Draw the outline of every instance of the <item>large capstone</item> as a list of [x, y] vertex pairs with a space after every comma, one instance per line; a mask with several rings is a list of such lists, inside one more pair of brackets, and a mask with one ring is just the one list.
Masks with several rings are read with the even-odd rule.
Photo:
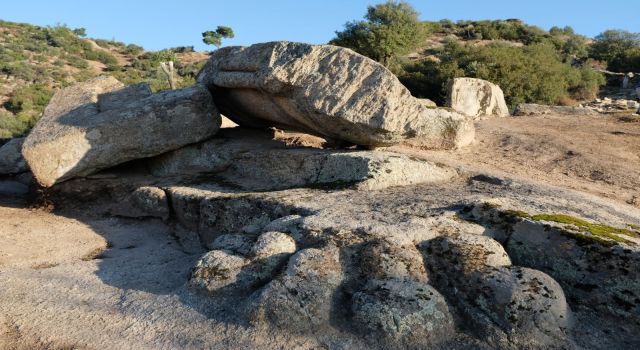
[[469, 118], [442, 108], [428, 108], [418, 99], [414, 98], [393, 74], [382, 65], [349, 49], [328, 45], [315, 45], [287, 42], [271, 42], [244, 47], [228, 47], [215, 51], [206, 65], [198, 76], [198, 82], [203, 83], [212, 91], [216, 104], [224, 115], [240, 125], [259, 128], [274, 126], [283, 129], [303, 132], [360, 145], [381, 146], [395, 144], [406, 140], [431, 148], [453, 148], [469, 144], [474, 138], [474, 128]]
[[[46, 187], [74, 177], [87, 175], [131, 160], [153, 156], [208, 138], [218, 131], [220, 124], [220, 116], [207, 89], [199, 85], [179, 90], [165, 91], [142, 98], [144, 89], [128, 89], [132, 94], [114, 94], [114, 90], [122, 89], [122, 84], [110, 77], [99, 77], [59, 91], [53, 97], [42, 117], [25, 140], [22, 151], [27, 162], [39, 183]], [[101, 100], [102, 104], [98, 103], [98, 95], [110, 93], [109, 98]], [[116, 103], [115, 97], [119, 97], [121, 104]]]

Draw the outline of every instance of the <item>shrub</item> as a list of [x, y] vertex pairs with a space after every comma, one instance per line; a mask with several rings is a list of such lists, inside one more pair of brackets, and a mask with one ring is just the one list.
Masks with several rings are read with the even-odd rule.
[[633, 33], [621, 30], [608, 30], [595, 37], [595, 40], [591, 47], [590, 53], [590, 57], [599, 60], [610, 62], [617, 57], [624, 55], [627, 50], [635, 48], [640, 48], [640, 33]]
[[4, 103], [4, 108], [16, 114], [33, 110], [41, 113], [52, 96], [52, 91], [48, 86], [41, 83], [32, 84], [24, 86], [16, 90], [8, 101]]
[[573, 67], [569, 64], [563, 63], [560, 56], [552, 45], [545, 43], [516, 47], [495, 44], [483, 47], [472, 47], [452, 42], [446, 44], [438, 55], [441, 61], [437, 63], [429, 60], [405, 66], [406, 73], [400, 75], [400, 79], [416, 96], [430, 98], [442, 104], [447, 83], [453, 78], [466, 76], [488, 80], [499, 85], [504, 92], [508, 104], [512, 107], [523, 102], [549, 104], [558, 103], [561, 99], [593, 96], [604, 81], [603, 77], [589, 68]]
[[28, 130], [28, 126], [25, 125], [12, 114], [1, 109], [0, 110], [0, 139], [12, 138], [21, 136]]
[[624, 51], [616, 56], [609, 62], [608, 67], [611, 70], [618, 72], [640, 72], [640, 48], [632, 48]]
[[144, 52], [144, 48], [141, 46], [139, 46], [134, 44], [130, 44], [125, 47], [125, 53], [136, 56]]

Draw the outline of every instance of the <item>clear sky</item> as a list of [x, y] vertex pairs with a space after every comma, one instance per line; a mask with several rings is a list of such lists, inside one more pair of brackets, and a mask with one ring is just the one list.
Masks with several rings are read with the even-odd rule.
[[[42, 25], [67, 24], [70, 28], [85, 27], [89, 37], [111, 39], [141, 45], [147, 49], [156, 50], [169, 47], [194, 45], [199, 51], [207, 49], [201, 41], [201, 33], [222, 24], [232, 27], [237, 35], [234, 39], [225, 41], [225, 45], [245, 45], [258, 42], [277, 40], [299, 41], [313, 43], [325, 43], [348, 21], [363, 18], [367, 5], [383, 2], [379, 0], [210, 0], [113, 0], [101, 1], [79, 0], [1, 0], [0, 5], [0, 19]], [[422, 20], [459, 19], [471, 20], [519, 18], [528, 23], [547, 29], [554, 25], [571, 25], [578, 33], [593, 37], [606, 29], [614, 28], [640, 32], [640, 14], [638, 0], [537, 0], [533, 1], [511, 0], [409, 0], [419, 12]]]

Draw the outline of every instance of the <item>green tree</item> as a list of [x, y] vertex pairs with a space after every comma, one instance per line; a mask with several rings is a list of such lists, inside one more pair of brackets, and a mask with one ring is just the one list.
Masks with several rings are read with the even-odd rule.
[[369, 6], [364, 21], [355, 21], [346, 23], [343, 31], [336, 32], [336, 38], [330, 41], [331, 44], [350, 48], [383, 64], [388, 66], [392, 57], [409, 53], [416, 48], [424, 41], [426, 34], [425, 28], [419, 20], [417, 11], [410, 5], [403, 1], [387, 1], [386, 3]]
[[203, 42], [208, 45], [213, 45], [219, 48], [222, 44], [222, 38], [234, 38], [235, 35], [231, 27], [223, 26], [218, 26], [215, 31], [207, 31], [202, 33]]
[[595, 40], [591, 47], [591, 51], [590, 56], [598, 60], [610, 62], [612, 60], [616, 57], [624, 54], [624, 52], [630, 49], [640, 47], [640, 33], [634, 33], [622, 30], [608, 30], [595, 37]]
[[86, 29], [81, 27], [82, 28], [77, 28], [72, 30], [72, 31], [76, 36], [81, 37], [85, 37], [87, 36]]

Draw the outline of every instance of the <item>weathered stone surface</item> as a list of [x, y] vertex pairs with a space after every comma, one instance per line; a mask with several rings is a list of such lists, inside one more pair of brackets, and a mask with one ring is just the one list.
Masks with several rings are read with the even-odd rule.
[[469, 234], [455, 234], [457, 235], [439, 237], [424, 243], [423, 247], [430, 254], [434, 254], [443, 258], [449, 262], [453, 262], [450, 267], [457, 270], [458, 272], [466, 275], [485, 268], [493, 268], [512, 265], [510, 259], [502, 245], [492, 238], [485, 236]]
[[295, 251], [295, 243], [288, 235], [278, 232], [268, 232], [261, 235], [246, 255], [237, 255], [246, 250], [246, 242], [233, 235], [220, 236], [212, 245], [219, 246], [226, 250], [213, 250], [204, 255], [197, 263], [192, 273], [189, 284], [194, 289], [211, 294], [248, 294], [254, 291], [256, 287], [274, 277], [275, 272], [280, 270]]
[[169, 218], [170, 210], [167, 198], [165, 191], [157, 187], [145, 186], [137, 189], [119, 203], [117, 205], [112, 211], [112, 213], [119, 216], [132, 217], [157, 217], [165, 220]]
[[376, 337], [380, 338], [394, 348], [427, 348], [436, 344], [447, 341], [455, 332], [454, 322], [447, 303], [443, 296], [431, 286], [425, 283], [413, 281], [389, 279], [390, 280], [370, 280], [361, 291], [354, 294], [352, 302], [353, 321], [362, 332], [370, 337]]
[[57, 91], [51, 99], [45, 110], [41, 119], [52, 119], [66, 114], [78, 109], [75, 113], [83, 113], [88, 116], [98, 113], [97, 101], [99, 95], [115, 91], [124, 87], [124, 85], [116, 79], [110, 76], [101, 76], [79, 83]]
[[322, 249], [311, 248], [302, 250], [292, 256], [283, 275], [271, 281], [268, 285], [253, 296], [248, 306], [251, 321], [255, 324], [262, 324], [269, 323], [293, 332], [307, 331], [327, 327], [332, 316], [332, 308], [336, 290], [344, 278], [339, 259], [339, 251], [335, 246]]
[[331, 186], [336, 187], [352, 186], [364, 190], [374, 190], [397, 186], [404, 186], [422, 183], [437, 183], [446, 181], [458, 175], [455, 170], [425, 161], [390, 152], [368, 151], [338, 151], [314, 149], [286, 149], [283, 144], [256, 137], [232, 138], [226, 137], [221, 139], [216, 138], [162, 155], [150, 160], [149, 167], [154, 175], [166, 177], [175, 176], [190, 176], [206, 174], [214, 174], [225, 182], [246, 190], [265, 191], [301, 187]]
[[144, 82], [140, 84], [133, 84], [120, 89], [98, 95], [98, 108], [101, 112], [109, 110], [127, 108], [129, 104], [134, 104], [140, 100], [150, 96], [152, 93], [150, 86]]
[[250, 273], [246, 267], [250, 264], [250, 260], [244, 258], [222, 250], [212, 250], [206, 254], [196, 263], [189, 281], [189, 286], [197, 290], [207, 292], [213, 294], [217, 294], [226, 292], [231, 293], [248, 288], [255, 282], [255, 277]]
[[575, 302], [622, 317], [640, 322], [640, 251], [636, 244], [613, 244], [583, 236], [569, 228], [560, 227], [551, 223], [543, 223], [524, 220], [513, 226], [511, 235], [506, 248], [515, 263], [544, 271], [548, 273], [560, 282], [568, 296]]
[[224, 115], [240, 125], [259, 128], [273, 126], [283, 129], [303, 132], [362, 145], [377, 146], [390, 145], [409, 139], [433, 148], [452, 148], [466, 145], [473, 140], [474, 130], [471, 121], [461, 115], [440, 108], [428, 109], [417, 99], [412, 97], [409, 92], [389, 70], [374, 61], [348, 49], [327, 45], [314, 45], [286, 42], [271, 42], [244, 47], [228, 47], [215, 51], [207, 64], [199, 74], [197, 80], [210, 88], [217, 105]]
[[[565, 215], [559, 217], [569, 222], [565, 224], [552, 221], [545, 221], [525, 213], [479, 203], [469, 212], [474, 216], [474, 220], [484, 225], [490, 230], [505, 239], [505, 249], [515, 264], [543, 271], [559, 282], [570, 301], [609, 314], [640, 322], [640, 251], [640, 233], [604, 225], [596, 226], [595, 235], [588, 231], [581, 230], [570, 222], [584, 219]], [[549, 215], [551, 220], [556, 215]]]
[[225, 250], [237, 255], [246, 256], [250, 253], [253, 245], [253, 242], [248, 236], [240, 234], [225, 234], [217, 237], [209, 246], [212, 250]]
[[532, 116], [549, 114], [564, 115], [599, 115], [600, 113], [593, 109], [584, 107], [558, 106], [551, 106], [535, 104], [519, 104], [514, 113], [515, 116]]
[[161, 92], [127, 105], [125, 109], [111, 109], [100, 113], [95, 102], [98, 94], [114, 90], [120, 86], [119, 82], [106, 78], [97, 78], [88, 82], [59, 91], [52, 99], [43, 116], [26, 139], [23, 146], [23, 155], [39, 183], [46, 187], [73, 177], [86, 175], [130, 160], [154, 156], [204, 139], [216, 133], [220, 124], [220, 117], [213, 103], [210, 93], [203, 87], [199, 85], [185, 89]]
[[360, 265], [365, 275], [372, 279], [381, 280], [411, 280], [423, 282], [428, 282], [427, 273], [425, 269], [423, 260], [421, 255], [413, 244], [404, 244], [383, 239], [370, 242], [366, 244], [361, 254], [362, 258]]
[[505, 101], [503, 93], [499, 86], [485, 80], [472, 78], [455, 78], [450, 83], [448, 87], [447, 106], [464, 115], [471, 117], [475, 119], [491, 117], [505, 117], [509, 116], [509, 111]]
[[295, 241], [288, 235], [284, 233], [271, 231], [273, 232], [266, 232], [259, 236], [251, 251], [250, 256], [254, 258], [266, 258], [275, 256], [288, 255], [295, 253], [296, 249]]
[[28, 171], [27, 165], [22, 155], [21, 151], [24, 138], [15, 138], [0, 146], [0, 174], [16, 174]]
[[492, 270], [482, 277], [470, 281], [470, 288], [466, 291], [468, 300], [474, 300], [474, 304], [492, 321], [506, 333], [510, 335], [512, 343], [537, 347], [542, 347], [560, 344], [568, 340], [568, 330], [571, 323], [571, 314], [562, 289], [558, 283], [547, 275], [539, 271], [525, 268], [513, 267], [503, 267]]

